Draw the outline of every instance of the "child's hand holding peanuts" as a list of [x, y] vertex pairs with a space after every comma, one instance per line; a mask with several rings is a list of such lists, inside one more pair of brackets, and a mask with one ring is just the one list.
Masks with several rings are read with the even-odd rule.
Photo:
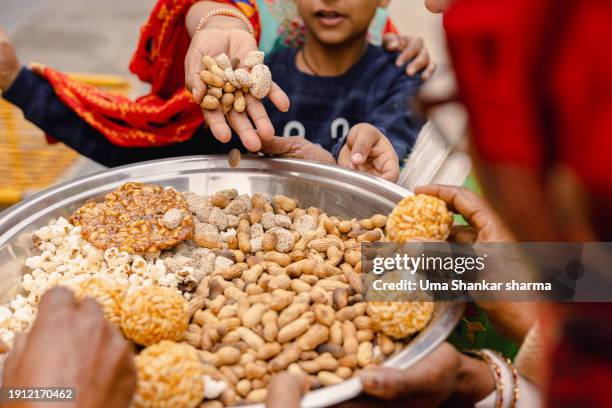
[[341, 166], [366, 172], [380, 177], [393, 182], [397, 181], [400, 169], [398, 157], [390, 141], [382, 132], [372, 125], [366, 123], [362, 123], [354, 126], [349, 132], [346, 143], [340, 152], [337, 163]]

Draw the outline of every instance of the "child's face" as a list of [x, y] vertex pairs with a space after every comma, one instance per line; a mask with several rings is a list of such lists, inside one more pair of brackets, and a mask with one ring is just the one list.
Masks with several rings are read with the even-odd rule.
[[328, 45], [338, 45], [366, 33], [379, 5], [379, 0], [296, 0], [297, 5], [300, 15], [309, 31], [322, 43]]

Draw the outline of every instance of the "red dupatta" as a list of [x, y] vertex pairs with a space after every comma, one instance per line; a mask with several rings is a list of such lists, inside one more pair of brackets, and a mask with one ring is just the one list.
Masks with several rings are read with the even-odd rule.
[[[89, 124], [114, 144], [121, 146], [138, 147], [161, 146], [188, 140], [204, 120], [201, 110], [184, 86], [184, 59], [190, 43], [190, 38], [184, 23], [185, 17], [189, 9], [197, 0], [159, 0], [146, 23], [142, 28], [138, 45], [130, 64], [130, 70], [143, 81], [151, 84], [151, 93], [134, 101], [124, 96], [110, 94], [94, 87], [71, 79], [66, 75], [49, 67], [39, 65], [32, 68], [50, 82], [59, 98]], [[260, 33], [259, 18], [255, 1], [245, 0], [215, 0], [237, 6], [248, 16], [255, 29], [257, 39]]]

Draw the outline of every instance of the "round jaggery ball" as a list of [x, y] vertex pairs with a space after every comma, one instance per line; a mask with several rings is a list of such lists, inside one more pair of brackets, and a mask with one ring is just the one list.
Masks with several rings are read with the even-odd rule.
[[386, 235], [388, 240], [402, 243], [418, 237], [440, 240], [446, 240], [450, 234], [453, 221], [452, 213], [447, 208], [445, 202], [435, 197], [423, 194], [405, 197], [393, 210], [388, 219], [386, 226]]
[[118, 284], [107, 279], [103, 279], [98, 277], [93, 277], [78, 283], [78, 284], [72, 287], [75, 293], [75, 297], [80, 300], [86, 297], [90, 297], [96, 300], [102, 307], [106, 319], [111, 322], [116, 324], [120, 324], [121, 318], [121, 308], [125, 290], [125, 286]]
[[167, 340], [145, 348], [135, 359], [137, 374], [137, 386], [133, 401], [133, 407], [164, 408], [184, 407], [188, 408], [198, 406], [204, 397], [204, 368], [198, 357], [198, 353], [194, 347], [185, 343], [177, 343]]
[[368, 302], [367, 314], [371, 317], [375, 329], [394, 339], [402, 339], [415, 333], [425, 328], [433, 314], [434, 306], [434, 302]]
[[122, 304], [121, 317], [121, 328], [126, 337], [138, 344], [148, 346], [164, 340], [180, 340], [189, 323], [188, 302], [175, 290], [167, 287], [153, 286], [148, 286], [137, 289], [126, 295]]

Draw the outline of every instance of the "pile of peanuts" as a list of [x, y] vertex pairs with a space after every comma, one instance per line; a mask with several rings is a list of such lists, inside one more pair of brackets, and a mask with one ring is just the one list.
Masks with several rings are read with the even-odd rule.
[[208, 110], [215, 110], [221, 107], [226, 116], [233, 110], [239, 113], [244, 112], [246, 108], [245, 94], [249, 93], [258, 100], [266, 97], [272, 88], [272, 78], [270, 70], [264, 63], [264, 52], [254, 51], [246, 55], [243, 68], [240, 67], [241, 63], [239, 58], [230, 59], [226, 54], [220, 54], [214, 58], [208, 55], [204, 56], [202, 60], [205, 69], [200, 74], [201, 79], [205, 82], [208, 88], [207, 93], [203, 99], [201, 107]]
[[[215, 270], [201, 281], [188, 305], [192, 318], [184, 337], [185, 341], [199, 349], [207, 375], [228, 385], [218, 399], [206, 401], [201, 407], [220, 407], [243, 402], [261, 402], [266, 398], [268, 382], [273, 375], [284, 370], [307, 375], [311, 389], [336, 384], [357, 374], [361, 369], [378, 364], [405, 345], [401, 339], [423, 328], [429, 319], [432, 310], [415, 308], [415, 313], [428, 313], [422, 318], [410, 317], [423, 323], [419, 328], [411, 327], [395, 339], [383, 333], [362, 295], [360, 243], [383, 240], [387, 217], [379, 214], [362, 220], [331, 217], [314, 207], [301, 209], [297, 200], [281, 195], [271, 197], [256, 193], [251, 197], [237, 194], [235, 190], [224, 190], [210, 197], [205, 211], [197, 205], [193, 207], [196, 223], [194, 239], [197, 244], [231, 260], [226, 267]], [[239, 218], [234, 234], [224, 237], [225, 242], [220, 242], [218, 235], [230, 229], [225, 222], [218, 228], [221, 212]], [[188, 202], [198, 201], [192, 196], [187, 198]]]

